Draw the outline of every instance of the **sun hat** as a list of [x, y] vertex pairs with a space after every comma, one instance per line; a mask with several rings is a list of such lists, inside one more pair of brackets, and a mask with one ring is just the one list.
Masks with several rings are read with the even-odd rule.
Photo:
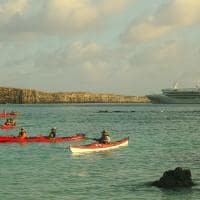
[[103, 134], [107, 136], [109, 136], [109, 135], [108, 131], [104, 130], [103, 129], [102, 134]]

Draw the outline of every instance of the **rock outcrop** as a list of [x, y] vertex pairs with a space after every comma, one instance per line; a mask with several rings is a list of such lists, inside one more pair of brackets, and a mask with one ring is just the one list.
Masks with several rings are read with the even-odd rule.
[[128, 96], [109, 94], [100, 94], [88, 92], [59, 92], [55, 93], [45, 92], [34, 90], [28, 89], [12, 88], [4, 87], [0, 87], [0, 103], [4, 103], [25, 104], [46, 103], [147, 103], [151, 101], [146, 97], [144, 96]]
[[165, 171], [162, 177], [158, 180], [153, 182], [152, 185], [155, 186], [163, 188], [171, 188], [171, 189], [183, 187], [190, 187], [194, 185], [194, 184], [191, 177], [191, 171], [188, 169], [182, 169], [181, 167], [177, 167], [175, 170], [171, 170]]

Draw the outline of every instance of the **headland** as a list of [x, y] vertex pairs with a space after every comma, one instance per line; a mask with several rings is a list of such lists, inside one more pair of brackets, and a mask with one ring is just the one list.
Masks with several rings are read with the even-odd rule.
[[24, 104], [55, 103], [149, 103], [150, 101], [147, 97], [143, 96], [128, 96], [112, 94], [101, 93], [83, 92], [48, 92], [40, 91], [32, 89], [12, 88], [13, 87], [0, 87], [0, 103], [3, 104], [7, 103], [20, 104]]

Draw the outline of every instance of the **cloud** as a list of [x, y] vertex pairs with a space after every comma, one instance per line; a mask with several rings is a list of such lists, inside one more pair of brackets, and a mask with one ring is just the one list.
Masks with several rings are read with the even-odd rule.
[[88, 2], [89, 1], [82, 0], [84, 1], [68, 0], [59, 0], [61, 1], [54, 0], [50, 0], [47, 5], [47, 14], [46, 19], [45, 19], [48, 25], [52, 24], [54, 26], [51, 28], [55, 27], [61, 29], [70, 31], [71, 29], [80, 30], [85, 28], [86, 27], [91, 25], [97, 19], [98, 15], [96, 7]]
[[[4, 55], [9, 55], [9, 59], [4, 61], [0, 80], [0, 84], [19, 87], [37, 88], [41, 90], [62, 91], [82, 91], [109, 92], [133, 95], [143, 95], [152, 90], [159, 90], [164, 87], [171, 87], [176, 80], [187, 80], [193, 83], [195, 79], [199, 76], [200, 72], [197, 67], [200, 61], [198, 41], [191, 42], [180, 38], [177, 40], [164, 41], [161, 43], [155, 43], [151, 45], [146, 45], [142, 48], [126, 46], [115, 48], [92, 41], [88, 42], [84, 41], [79, 41], [63, 44], [54, 49], [33, 49], [33, 45], [17, 45], [17, 51], [22, 52], [18, 56], [15, 48], [8, 49]], [[9, 48], [5, 46], [2, 51]], [[8, 75], [11, 79], [7, 79]], [[54, 44], [53, 41], [50, 45]]]
[[[22, 46], [25, 55], [19, 58], [19, 56], [12, 59], [12, 63], [8, 61], [3, 64], [6, 66], [5, 71], [11, 67], [12, 71], [10, 75], [18, 77], [26, 82], [24, 86], [28, 84], [33, 88], [37, 85], [41, 84], [41, 88], [51, 88], [51, 90], [79, 90], [108, 91], [112, 92], [112, 85], [116, 88], [125, 87], [122, 80], [127, 75], [128, 71], [124, 70], [125, 64], [124, 56], [117, 50], [109, 48], [107, 45], [102, 45], [93, 41], [89, 42], [77, 41], [70, 44], [67, 43], [59, 48], [48, 52], [45, 50], [40, 49], [37, 53], [31, 52], [28, 50], [32, 46], [26, 46], [27, 50]], [[17, 81], [13, 78], [16, 82], [16, 86], [20, 87], [21, 81]], [[1, 84], [6, 80], [1, 79]], [[54, 79], [54, 85], [50, 83]], [[35, 83], [34, 80], [38, 80]]]
[[112, 13], [116, 13], [121, 11], [128, 6], [134, 3], [134, 0], [108, 0], [110, 1], [106, 0], [103, 0], [98, 6], [99, 10], [99, 14], [102, 15], [110, 15]]
[[11, 0], [7, 0], [6, 3], [4, 2], [0, 4], [0, 16], [2, 17], [1, 19], [2, 21], [3, 17], [8, 18], [17, 14], [23, 14], [23, 13], [27, 7], [28, 3], [27, 0], [14, 0], [16, 1]]
[[71, 49], [71, 53], [72, 55], [76, 54], [78, 56], [84, 56], [89, 54], [91, 56], [97, 55], [97, 54], [102, 52], [103, 48], [102, 46], [97, 44], [98, 43], [92, 42], [88, 42], [84, 43], [80, 41], [77, 41], [73, 43], [70, 48]]
[[0, 25], [2, 26], [9, 23], [12, 18], [15, 17], [22, 15], [23, 15], [23, 14], [27, 8], [28, 3], [27, 0], [19, 0], [11, 1], [13, 0], [9, 0], [0, 4]]
[[4, 3], [0, 3], [0, 28], [1, 34], [15, 36], [20, 35], [27, 35], [32, 37], [35, 35], [50, 33], [48, 34], [57, 34], [70, 35], [79, 34], [82, 32], [86, 32], [90, 30], [95, 30], [95, 29], [108, 21], [110, 16], [122, 11], [124, 9], [130, 4], [131, 0], [120, 0], [116, 1], [112, 0], [107, 1], [105, 0], [98, 1], [94, 0], [82, 0], [80, 1], [74, 0], [10, 0]]
[[169, 0], [167, 4], [163, 5], [157, 11], [154, 15], [146, 17], [145, 19], [139, 20], [136, 24], [135, 22], [130, 25], [127, 30], [123, 35], [123, 39], [127, 41], [144, 42], [153, 40], [158, 38], [179, 28], [186, 27], [195, 24], [200, 23], [200, 1], [196, 0]]

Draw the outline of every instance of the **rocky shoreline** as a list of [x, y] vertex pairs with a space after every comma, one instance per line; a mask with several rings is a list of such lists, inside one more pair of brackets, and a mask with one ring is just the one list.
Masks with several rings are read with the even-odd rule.
[[27, 104], [48, 103], [148, 103], [151, 101], [145, 96], [127, 96], [111, 94], [94, 93], [90, 92], [54, 92], [56, 93], [51, 92], [47, 92], [39, 91], [32, 89], [11, 88], [9, 87], [0, 87], [0, 103], [3, 104], [7, 103], [20, 104]]

